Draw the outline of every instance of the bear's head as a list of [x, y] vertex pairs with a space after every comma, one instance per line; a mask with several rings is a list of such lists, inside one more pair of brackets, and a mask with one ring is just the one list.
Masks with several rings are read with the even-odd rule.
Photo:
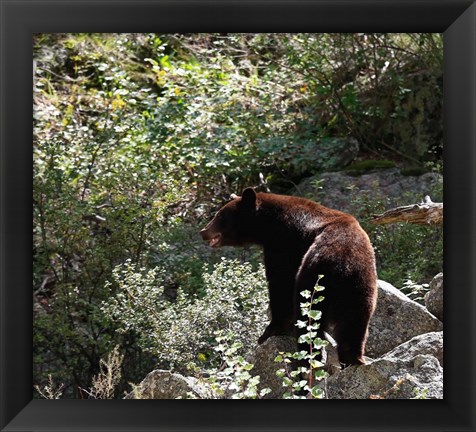
[[221, 208], [207, 226], [199, 232], [204, 241], [208, 242], [212, 248], [218, 248], [222, 246], [243, 246], [252, 241], [252, 237], [257, 198], [256, 192], [251, 188], [247, 188], [243, 192], [241, 197], [232, 194], [233, 199]]

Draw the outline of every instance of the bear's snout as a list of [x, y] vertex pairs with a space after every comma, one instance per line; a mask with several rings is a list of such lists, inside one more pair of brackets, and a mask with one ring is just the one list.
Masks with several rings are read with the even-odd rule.
[[203, 240], [209, 243], [209, 246], [213, 248], [214, 247], [219, 247], [220, 245], [221, 235], [220, 233], [212, 232], [207, 228], [205, 228], [200, 231], [200, 234]]
[[206, 228], [201, 229], [199, 233], [203, 240], [209, 240], [213, 235], [212, 231], [209, 226], [204, 227]]

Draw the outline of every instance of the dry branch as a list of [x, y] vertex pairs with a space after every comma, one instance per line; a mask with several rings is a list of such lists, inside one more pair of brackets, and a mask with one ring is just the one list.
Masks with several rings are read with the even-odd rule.
[[443, 203], [436, 203], [432, 202], [429, 196], [426, 196], [423, 203], [398, 207], [387, 211], [380, 215], [373, 215], [371, 221], [373, 224], [387, 224], [401, 222], [424, 225], [439, 225], [443, 224]]

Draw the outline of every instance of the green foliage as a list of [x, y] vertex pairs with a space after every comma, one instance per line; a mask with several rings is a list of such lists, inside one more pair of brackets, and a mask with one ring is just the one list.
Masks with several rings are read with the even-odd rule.
[[415, 396], [412, 398], [410, 399], [429, 399], [428, 394], [428, 389], [424, 389], [417, 387], [416, 386], [413, 390], [413, 392]]
[[428, 281], [443, 268], [443, 233], [442, 228], [429, 227], [406, 224], [397, 224], [393, 226], [380, 226], [370, 229], [370, 237], [378, 258], [378, 270], [379, 278], [389, 282], [398, 287], [402, 287], [407, 280], [420, 281]]
[[411, 159], [424, 156], [429, 148], [437, 149], [441, 155], [442, 137], [441, 119], [442, 41], [441, 35], [431, 34], [363, 34], [359, 33], [337, 34], [290, 34], [280, 40], [287, 54], [281, 65], [292, 70], [300, 81], [303, 97], [308, 97], [307, 112], [314, 114], [313, 119], [306, 117], [307, 122], [299, 127], [303, 133], [318, 130], [330, 135], [338, 133], [355, 137], [361, 145], [370, 150], [383, 150]]
[[[358, 190], [352, 189], [353, 204], [357, 210], [355, 215], [364, 229], [368, 234], [375, 251], [377, 260], [377, 271], [380, 279], [384, 280], [397, 287], [403, 287], [405, 294], [409, 292], [404, 286], [410, 281], [428, 282], [443, 269], [443, 228], [435, 226], [425, 226], [403, 223], [384, 225], [375, 225], [369, 221], [371, 216], [382, 213], [390, 208], [421, 201], [421, 196], [408, 191], [399, 201], [391, 203], [375, 199], [376, 194], [359, 194]], [[429, 194], [437, 201], [442, 201], [441, 186], [437, 185]]]
[[206, 378], [202, 378], [210, 387], [214, 398], [247, 399], [256, 399], [261, 398], [272, 391], [268, 388], [259, 389], [260, 377], [250, 373], [254, 366], [238, 354], [243, 347], [242, 343], [236, 341], [237, 335], [230, 332], [226, 333], [220, 329], [215, 332], [215, 338], [216, 344], [213, 349], [218, 354], [221, 361], [219, 366], [206, 371]]
[[349, 174], [354, 175], [361, 175], [373, 170], [380, 169], [386, 169], [395, 167], [395, 162], [388, 160], [365, 160], [363, 161], [355, 162], [347, 167], [346, 170]]
[[137, 342], [142, 349], [153, 354], [162, 365], [180, 371], [185, 371], [188, 363], [199, 361], [203, 367], [207, 365], [216, 365], [219, 360], [211, 345], [217, 330], [230, 332], [236, 335], [236, 341], [244, 350], [254, 346], [266, 322], [267, 296], [266, 284], [262, 265], [256, 273], [249, 263], [241, 264], [235, 260], [222, 259], [209, 274], [205, 268], [203, 275], [206, 292], [201, 298], [191, 297], [179, 290], [175, 301], [170, 301], [164, 293], [164, 282], [167, 272], [158, 267], [148, 270], [136, 266], [129, 261], [113, 270], [114, 282], [107, 283], [107, 287], [117, 293], [101, 306], [103, 311], [116, 324], [119, 332], [135, 332], [138, 337]]
[[[317, 294], [325, 288], [319, 285], [319, 280], [324, 276], [320, 276], [313, 291], [304, 290], [301, 294], [307, 301], [300, 303], [302, 315], [308, 317], [307, 321], [302, 320], [298, 320], [296, 324], [298, 328], [305, 328], [306, 332], [299, 337], [298, 342], [308, 344], [310, 352], [302, 351], [291, 353], [280, 353], [275, 359], [276, 362], [283, 364], [283, 368], [279, 369], [276, 374], [283, 382], [283, 386], [287, 388], [286, 392], [283, 396], [284, 399], [306, 399], [305, 391], [312, 398], [322, 399], [325, 395], [320, 385], [315, 383], [327, 377], [327, 373], [323, 370], [324, 364], [317, 359], [321, 354], [322, 349], [329, 343], [317, 337], [321, 315], [320, 311], [316, 309], [317, 304], [325, 299], [324, 297]], [[307, 379], [303, 378], [307, 375]]]
[[419, 283], [421, 284], [416, 283], [411, 280], [405, 281], [401, 290], [406, 295], [411, 299], [423, 305], [424, 305], [424, 297], [426, 293], [430, 290], [428, 283]]

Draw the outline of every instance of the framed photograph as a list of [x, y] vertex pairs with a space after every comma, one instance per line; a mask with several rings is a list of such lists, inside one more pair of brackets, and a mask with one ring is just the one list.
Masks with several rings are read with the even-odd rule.
[[[160, 1], [64, 0], [60, 2], [0, 0], [0, 104], [1, 221], [0, 288], [0, 427], [2, 431], [100, 431], [209, 431], [331, 431], [335, 430], [364, 431], [473, 431], [475, 424], [475, 318], [476, 201], [476, 6], [473, 0], [433, 0], [406, 2], [392, 0], [370, 1], [351, 0], [217, 1], [195, 0]], [[141, 34], [347, 34], [443, 33], [443, 73], [444, 245], [445, 304], [444, 309], [445, 350], [443, 398], [421, 402], [413, 400], [335, 400], [297, 401], [265, 399], [257, 401], [177, 400], [97, 400], [85, 391], [84, 398], [74, 397], [50, 400], [38, 398], [33, 369], [35, 344], [50, 335], [47, 325], [62, 325], [61, 321], [45, 324], [45, 333], [33, 332], [33, 285], [47, 289], [48, 277], [35, 282], [32, 252], [38, 245], [33, 242], [35, 231], [32, 220], [38, 198], [33, 189], [33, 150], [34, 48], [40, 34], [52, 38], [62, 34], [90, 34], [94, 33]], [[91, 110], [101, 109], [98, 93], [109, 99], [111, 111], [117, 116], [115, 127], [127, 129], [135, 120], [120, 116], [122, 106], [137, 101], [118, 85], [116, 91], [104, 94], [94, 89], [89, 93]], [[168, 60], [165, 54], [159, 61], [147, 59], [147, 67], [156, 73], [154, 84], [180, 101], [180, 86], [166, 88], [163, 81]], [[100, 214], [85, 214], [81, 219], [89, 235], [109, 235]], [[71, 183], [84, 181], [78, 201], [80, 207], [85, 200], [93, 162], [82, 163], [78, 155], [78, 164], [85, 172]], [[108, 128], [110, 118], [85, 125], [84, 134], [90, 126], [100, 132]], [[67, 112], [79, 101], [71, 99], [64, 107], [63, 126], [74, 120]], [[154, 207], [154, 200], [145, 193], [135, 204]], [[68, 271], [75, 272], [76, 258], [72, 247]], [[110, 197], [101, 197], [96, 208], [108, 207]], [[158, 51], [162, 42], [158, 36], [149, 43]], [[144, 230], [136, 224], [134, 234], [141, 238]], [[157, 181], [153, 186], [165, 190], [170, 186]], [[304, 95], [308, 86], [304, 82], [299, 89]], [[132, 252], [141, 255], [141, 242]], [[112, 79], [120, 81], [122, 77], [118, 71]], [[93, 68], [107, 68], [98, 61]], [[328, 118], [329, 128], [338, 120]], [[142, 121], [147, 121], [148, 113], [144, 109]], [[90, 150], [94, 159], [99, 148]], [[62, 218], [60, 207], [54, 214]], [[78, 68], [79, 61], [68, 66]], [[129, 360], [147, 362], [147, 358]], [[204, 80], [196, 86], [209, 85]], [[209, 238], [210, 245], [219, 241]], [[57, 72], [49, 69], [50, 77]], [[229, 108], [223, 100], [223, 110]]]

